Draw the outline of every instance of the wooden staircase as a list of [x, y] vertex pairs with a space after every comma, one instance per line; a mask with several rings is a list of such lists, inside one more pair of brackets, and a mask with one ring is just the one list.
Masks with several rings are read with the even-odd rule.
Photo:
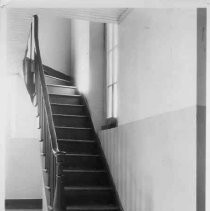
[[[45, 186], [45, 191], [49, 210], [60, 211], [68, 210], [69, 211], [118, 211], [122, 210], [116, 190], [99, 140], [95, 132], [85, 97], [81, 95], [71, 78], [63, 74], [48, 68], [42, 65], [38, 42], [38, 17], [34, 15], [34, 21], [31, 28], [31, 35], [30, 39], [35, 40], [35, 49], [32, 49], [32, 45], [27, 47], [24, 63], [24, 72], [27, 72], [27, 75], [33, 74], [35, 90], [34, 93], [29, 93], [32, 97], [34, 103], [38, 109], [39, 126], [41, 133], [41, 151], [43, 171], [43, 175]], [[34, 58], [27, 58], [27, 51], [35, 51]], [[30, 79], [26, 81], [32, 82]]]

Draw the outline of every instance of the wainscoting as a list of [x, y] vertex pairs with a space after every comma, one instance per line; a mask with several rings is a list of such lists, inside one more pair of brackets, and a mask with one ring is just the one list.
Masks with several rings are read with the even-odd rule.
[[100, 132], [100, 139], [117, 189], [121, 200], [122, 205], [125, 211], [177, 211], [196, 210], [196, 107], [195, 106], [176, 111], [166, 113], [119, 126], [117, 128], [105, 130]]

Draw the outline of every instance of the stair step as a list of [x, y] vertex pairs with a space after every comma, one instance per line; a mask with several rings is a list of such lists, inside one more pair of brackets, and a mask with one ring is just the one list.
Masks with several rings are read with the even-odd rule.
[[61, 85], [48, 84], [47, 87], [48, 93], [51, 94], [67, 95], [73, 95], [78, 94], [78, 91], [77, 91], [75, 86], [71, 86]]
[[82, 115], [74, 115], [58, 114], [53, 114], [53, 117], [55, 125], [60, 126], [78, 127], [91, 127], [91, 122], [88, 116]]
[[53, 94], [49, 94], [51, 103], [59, 103], [57, 102], [67, 104], [73, 104], [80, 105], [81, 103], [81, 95], [67, 95]]
[[63, 172], [66, 173], [105, 173], [108, 171], [101, 169], [103, 170], [95, 170], [81, 169], [63, 169]]
[[66, 210], [71, 211], [110, 211], [115, 210], [113, 211], [119, 210], [119, 207], [114, 205], [107, 205], [105, 206], [68, 206], [67, 205]]
[[99, 150], [97, 145], [96, 142], [90, 141], [63, 141], [59, 139], [58, 142], [58, 143], [60, 150], [65, 151], [71, 153], [88, 153], [97, 154]]
[[55, 87], [69, 88], [76, 89], [76, 86], [71, 86], [73, 85], [69, 86], [71, 85], [66, 85], [52, 84], [47, 84], [47, 86], [52, 87], [50, 86]]
[[91, 143], [95, 143], [95, 140], [81, 140], [67, 139], [58, 139], [58, 141], [67, 142], [80, 142]]
[[113, 189], [112, 187], [64, 187], [65, 196], [67, 205], [100, 205], [115, 204], [116, 202], [116, 200]]
[[67, 104], [56, 103], [52, 103], [51, 105], [52, 109], [52, 111], [54, 114], [58, 114], [75, 115], [86, 115], [87, 112], [85, 106], [83, 105]]
[[98, 154], [91, 154], [77, 153], [72, 154], [74, 153], [66, 153], [62, 156], [73, 156], [86, 157], [99, 157], [102, 155]]
[[111, 187], [95, 186], [97, 187], [91, 186], [93, 187], [78, 186], [67, 186], [63, 188], [65, 189], [63, 190], [69, 191], [69, 190], [84, 191], [100, 191], [113, 190], [113, 188]]
[[54, 76], [48, 75], [45, 74], [45, 80], [46, 84], [52, 84], [63, 85], [72, 86], [73, 84], [73, 82], [63, 79], [59, 78]]
[[84, 139], [92, 139], [96, 138], [93, 136], [95, 136], [94, 131], [92, 128], [87, 128], [71, 127], [64, 127], [57, 126], [55, 127], [57, 136], [58, 139], [81, 139], [79, 140]]
[[66, 154], [62, 156], [63, 161], [63, 165], [64, 169], [69, 170], [82, 170], [80, 169], [87, 170], [104, 170], [105, 168], [105, 166], [103, 160], [101, 156], [96, 154], [97, 155], [91, 154]]
[[111, 183], [106, 171], [103, 170], [87, 171], [82, 170], [84, 171], [79, 170], [77, 171], [68, 170], [64, 170], [64, 184], [70, 186], [92, 186], [92, 187], [96, 186], [100, 186], [104, 187], [105, 186], [109, 186]]

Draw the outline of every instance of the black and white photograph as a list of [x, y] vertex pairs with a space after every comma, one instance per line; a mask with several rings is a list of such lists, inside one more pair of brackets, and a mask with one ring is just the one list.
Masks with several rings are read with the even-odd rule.
[[0, 0], [0, 211], [210, 211], [210, 0], [71, 0]]

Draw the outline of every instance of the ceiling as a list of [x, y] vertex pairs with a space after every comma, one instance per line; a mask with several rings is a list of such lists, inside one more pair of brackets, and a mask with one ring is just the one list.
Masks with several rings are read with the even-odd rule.
[[134, 7], [147, 8], [180, 7], [202, 7], [209, 6], [210, 4], [210, 0], [0, 0], [0, 2], [9, 2], [9, 7], [18, 8], [82, 8], [94, 8], [92, 7], [99, 8], [132, 8]]

